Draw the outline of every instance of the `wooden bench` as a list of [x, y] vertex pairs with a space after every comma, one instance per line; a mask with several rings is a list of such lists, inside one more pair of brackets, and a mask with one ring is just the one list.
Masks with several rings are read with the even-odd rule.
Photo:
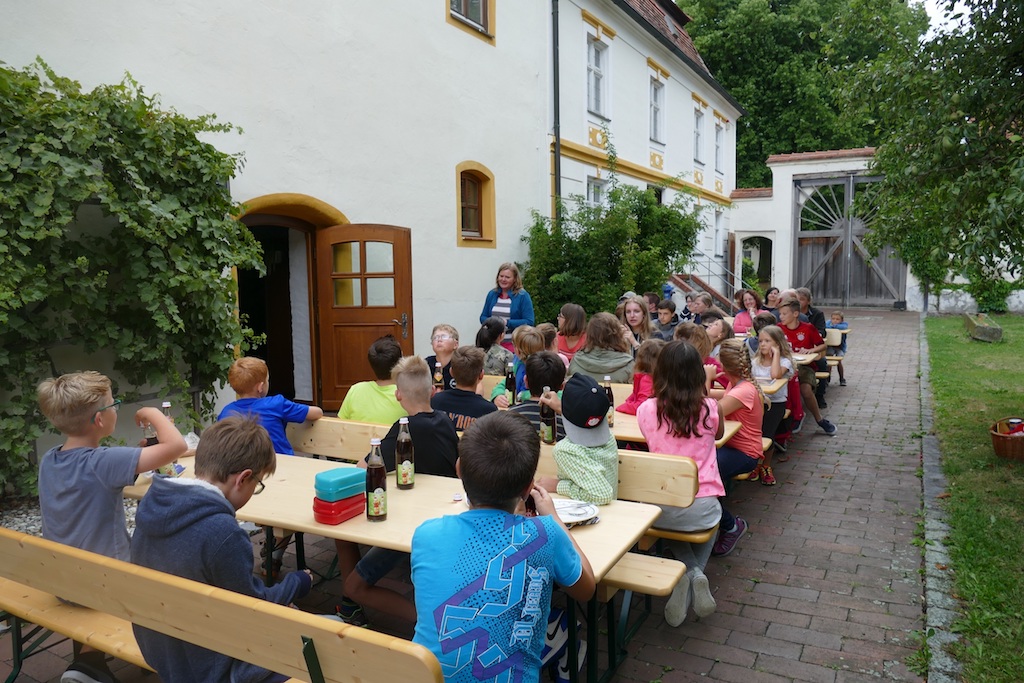
[[[670, 594], [687, 569], [682, 562], [641, 553], [629, 552], [604, 576], [597, 588], [596, 599], [607, 605], [609, 670], [613, 671], [626, 657], [625, 647], [650, 613], [652, 595], [663, 596]], [[698, 475], [695, 461], [687, 457], [619, 449], [618, 499], [688, 508], [693, 503], [698, 489]], [[542, 444], [537, 476], [557, 476], [557, 466], [553, 457], [553, 445]], [[644, 596], [644, 609], [631, 626], [628, 621], [633, 592]], [[641, 540], [640, 550], [648, 550], [658, 535], [676, 533], [651, 528]], [[614, 597], [619, 590], [624, 591], [619, 615], [615, 612]], [[712, 531], [717, 532], [717, 525], [714, 530], [706, 530], [708, 540]]]
[[[404, 681], [427, 683], [443, 683], [439, 661], [426, 648], [402, 639], [142, 567], [0, 527], [0, 609], [10, 622], [14, 662], [10, 682], [18, 675], [25, 657], [51, 632], [67, 636], [130, 663], [151, 669], [142, 656], [130, 626], [134, 623], [309, 683], [333, 681], [353, 683]], [[59, 602], [56, 595], [79, 604], [74, 606]], [[25, 635], [25, 623], [39, 626]], [[36, 638], [29, 648], [24, 640]]]
[[312, 422], [288, 423], [286, 430], [287, 436], [295, 451], [352, 462], [363, 459], [370, 451], [370, 438], [384, 438], [392, 426], [358, 422], [329, 417], [325, 417]]

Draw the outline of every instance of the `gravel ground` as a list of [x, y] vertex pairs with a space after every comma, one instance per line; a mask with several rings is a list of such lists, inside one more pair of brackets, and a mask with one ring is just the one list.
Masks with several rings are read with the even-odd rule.
[[[0, 504], [0, 525], [20, 532], [38, 536], [42, 536], [42, 524], [38, 498], [21, 498], [12, 500], [4, 499]], [[134, 532], [134, 524], [137, 501], [125, 499], [124, 505], [129, 533]]]

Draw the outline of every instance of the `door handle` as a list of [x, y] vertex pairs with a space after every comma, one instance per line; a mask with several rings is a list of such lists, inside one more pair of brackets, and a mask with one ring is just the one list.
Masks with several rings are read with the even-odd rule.
[[402, 331], [402, 338], [407, 340], [408, 336], [408, 317], [407, 313], [402, 313], [401, 319], [394, 319], [391, 321], [395, 324], [401, 325]]

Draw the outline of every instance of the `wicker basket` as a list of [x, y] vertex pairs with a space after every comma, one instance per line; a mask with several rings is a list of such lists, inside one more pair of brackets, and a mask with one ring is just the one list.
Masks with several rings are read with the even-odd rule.
[[1013, 419], [1009, 417], [1000, 420], [993, 424], [990, 431], [994, 450], [996, 455], [1001, 458], [1020, 461], [1024, 462], [1024, 433], [1012, 434], [1008, 434], [1008, 420]]

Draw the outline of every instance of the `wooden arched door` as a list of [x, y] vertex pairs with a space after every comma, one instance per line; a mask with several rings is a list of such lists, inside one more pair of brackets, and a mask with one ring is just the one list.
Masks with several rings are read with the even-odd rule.
[[413, 352], [411, 253], [411, 234], [408, 228], [374, 224], [348, 224], [328, 227], [317, 231], [315, 252], [316, 274], [315, 286], [319, 359], [318, 385], [319, 401], [325, 411], [337, 411], [352, 384], [374, 378], [367, 359], [367, 350], [374, 340], [388, 334], [394, 335], [407, 355]]

